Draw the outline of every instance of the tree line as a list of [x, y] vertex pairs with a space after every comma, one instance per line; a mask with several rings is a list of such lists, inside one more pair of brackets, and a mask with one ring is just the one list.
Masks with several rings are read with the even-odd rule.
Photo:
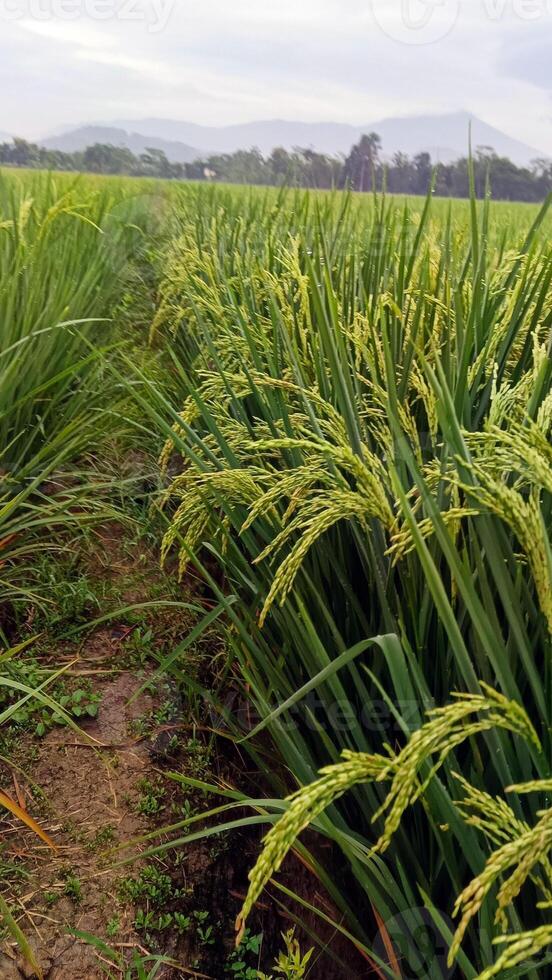
[[[0, 165], [20, 167], [181, 180], [188, 179], [237, 183], [327, 189], [348, 187], [361, 192], [385, 189], [391, 193], [427, 195], [433, 179], [435, 194], [446, 197], [467, 197], [469, 193], [469, 162], [466, 156], [450, 163], [433, 162], [429, 154], [424, 152], [411, 157], [403, 153], [395, 153], [391, 160], [382, 160], [380, 138], [375, 132], [364, 135], [346, 157], [331, 156], [306, 148], [294, 148], [291, 152], [278, 146], [266, 157], [256, 148], [225, 154], [212, 154], [191, 163], [172, 163], [161, 149], [150, 148], [138, 155], [123, 147], [98, 143], [73, 153], [49, 149], [18, 139], [0, 145]], [[491, 147], [479, 147], [474, 154], [473, 163], [476, 194], [482, 198], [488, 185], [496, 199], [536, 202], [541, 201], [552, 189], [552, 160], [535, 159], [529, 167], [518, 167], [509, 158], [498, 156]]]

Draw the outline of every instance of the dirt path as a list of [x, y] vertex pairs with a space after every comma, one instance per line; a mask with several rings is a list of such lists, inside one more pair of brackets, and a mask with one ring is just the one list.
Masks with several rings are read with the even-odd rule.
[[[56, 844], [56, 852], [37, 845], [31, 836], [12, 829], [7, 836], [7, 854], [27, 853], [35, 862], [30, 879], [31, 888], [19, 900], [34, 931], [29, 937], [46, 976], [52, 980], [82, 980], [104, 976], [99, 968], [95, 952], [66, 934], [68, 927], [103, 937], [111, 922], [118, 918], [117, 941], [138, 945], [143, 942], [132, 926], [136, 911], [132, 904], [120, 904], [118, 891], [125, 871], [105, 869], [102, 855], [108, 846], [115, 847], [151, 830], [147, 817], [140, 813], [140, 787], [147, 778], [157, 778], [146, 742], [130, 738], [131, 723], [153, 710], [153, 698], [142, 695], [129, 706], [128, 699], [139, 686], [130, 672], [123, 672], [101, 685], [102, 699], [98, 720], [84, 725], [88, 734], [103, 745], [95, 749], [69, 729], [51, 731], [42, 741], [33, 771], [33, 779], [45, 795], [40, 809], [49, 816], [42, 824]], [[32, 801], [26, 800], [28, 808], [32, 813]], [[21, 959], [16, 958], [17, 967], [23, 967]], [[0, 977], [6, 968], [5, 962], [0, 968]]]
[[[234, 968], [233, 925], [247, 886], [247, 872], [257, 856], [260, 829], [182, 844], [158, 856], [144, 857], [143, 835], [157, 835], [149, 845], [171, 840], [161, 828], [202, 814], [221, 799], [181, 785], [166, 775], [171, 770], [211, 783], [226, 779], [231, 786], [241, 784], [243, 760], [223, 756], [218, 742], [215, 755], [199, 703], [182, 696], [174, 679], [159, 672], [158, 656], [171, 652], [195, 621], [188, 610], [162, 605], [183, 597], [174, 591], [174, 576], [161, 574], [155, 549], [148, 549], [142, 541], [132, 542], [119, 526], [104, 527], [77, 572], [88, 576], [87, 589], [105, 597], [91, 618], [135, 604], [159, 601], [160, 605], [139, 613], [120, 615], [69, 640], [47, 641], [39, 662], [64, 671], [64, 692], [85, 692], [79, 706], [91, 705], [94, 717], [78, 716], [79, 731], [53, 724], [37, 739], [32, 723], [12, 730], [9, 747], [0, 752], [0, 788], [37, 820], [56, 845], [53, 851], [12, 816], [0, 820], [0, 866], [4, 879], [3, 893], [14, 911], [41, 967], [43, 980], [136, 980], [150, 975], [132, 964], [135, 955], [147, 972], [156, 965], [147, 954], [172, 961], [157, 964], [156, 980], [188, 976], [218, 980], [255, 977], [260, 959], [267, 970], [282, 946], [281, 934], [304, 909], [298, 906], [291, 914], [266, 894], [252, 918], [250, 945], [242, 972]], [[222, 646], [216, 630], [186, 652], [185, 670], [202, 681], [214, 671]], [[332, 916], [332, 907], [318, 890], [311, 872], [292, 860], [280, 879]], [[20, 980], [37, 976], [7, 934], [0, 944], [0, 980]], [[346, 970], [323, 954], [308, 973], [312, 980], [337, 980], [371, 975], [371, 971]], [[335, 931], [328, 930], [321, 943], [335, 942]]]
[[[155, 916], [178, 904], [179, 895], [161, 861], [147, 865], [137, 859], [129, 866], [113, 868], [113, 863], [130, 852], [115, 850], [163, 824], [188, 815], [190, 803], [174, 784], [165, 780], [159, 768], [173, 726], [179, 733], [179, 745], [188, 745], [182, 734], [195, 720], [184, 716], [184, 708], [170, 679], [158, 676], [155, 662], [148, 659], [146, 647], [150, 643], [152, 650], [186, 627], [178, 611], [168, 617], [162, 606], [159, 615], [148, 615], [141, 626], [119, 619], [92, 632], [84, 642], [64, 643], [50, 655], [54, 666], [69, 665], [63, 679], [69, 689], [86, 686], [98, 703], [97, 717], [78, 721], [81, 732], [57, 725], [38, 740], [29, 731], [18, 732], [17, 756], [24, 773], [6, 763], [2, 763], [2, 788], [37, 820], [56, 845], [53, 851], [15, 819], [3, 819], [0, 832], [3, 856], [14, 873], [12, 901], [21, 912], [21, 924], [47, 980], [92, 980], [106, 976], [100, 950], [68, 934], [70, 929], [102, 938], [115, 950], [151, 951], [152, 940], [158, 953], [186, 944], [175, 944], [169, 929], [136, 928], [154, 906]], [[120, 606], [155, 600], [169, 583], [163, 581], [155, 556], [141, 546], [131, 547], [118, 526], [102, 529], [97, 548], [87, 560], [92, 575], [108, 581]], [[35, 976], [14, 945], [5, 940], [0, 955], [0, 979]], [[149, 679], [154, 679], [154, 690], [139, 693]], [[154, 888], [164, 888], [162, 909]], [[167, 966], [157, 976], [171, 976], [176, 972]], [[195, 742], [193, 755], [202, 754]], [[186, 769], [185, 758], [178, 765]], [[112, 964], [113, 977], [119, 974]]]

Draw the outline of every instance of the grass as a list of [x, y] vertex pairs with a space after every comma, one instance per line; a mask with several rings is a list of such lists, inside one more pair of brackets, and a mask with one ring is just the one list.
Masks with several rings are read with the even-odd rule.
[[[160, 665], [185, 686], [187, 647], [224, 609], [228, 663], [220, 666], [226, 687], [239, 694], [240, 712], [221, 706], [217, 727], [247, 752], [251, 796], [226, 788], [227, 803], [210, 814], [224, 829], [269, 828], [240, 918], [241, 928], [264, 887], [283, 905], [294, 897], [276, 874], [290, 849], [295, 850], [336, 909], [330, 917], [302, 894], [294, 898], [334, 927], [378, 976], [488, 977], [542, 977], [551, 935], [548, 807], [551, 775], [552, 466], [550, 201], [541, 209], [520, 206], [185, 185], [158, 194], [152, 183], [5, 175], [0, 180], [0, 310], [6, 342], [0, 355], [2, 639], [10, 650], [14, 603], [24, 609], [42, 593], [86, 616], [87, 579], [70, 596], [42, 559], [28, 578], [34, 555], [102, 518], [115, 504], [128, 515], [132, 508], [111, 463], [118, 453], [161, 447], [164, 473], [137, 491], [141, 505], [152, 493], [158, 505], [150, 535], [164, 522], [163, 557], [204, 580], [205, 617]], [[182, 847], [206, 836], [195, 811], [173, 828]], [[155, 786], [144, 785], [139, 807], [155, 816], [164, 806]], [[136, 669], [149, 657], [150, 636], [135, 634]], [[428, 961], [417, 962], [419, 930], [430, 936]], [[293, 977], [309, 974], [299, 950], [287, 944], [297, 961]], [[174, 839], [150, 847], [152, 856], [176, 845]], [[191, 700], [198, 698], [196, 675], [188, 677]], [[206, 777], [199, 757], [197, 784]], [[162, 901], [154, 921], [165, 921]]]
[[107, 266], [99, 244], [101, 232], [98, 223], [106, 212], [107, 200], [77, 202], [75, 192], [58, 193], [52, 181], [41, 176], [28, 184], [0, 178], [1, 229], [0, 313], [3, 333], [0, 360], [0, 436], [2, 472], [0, 486], [0, 533], [2, 540], [5, 597], [13, 597], [14, 584], [10, 575], [15, 562], [19, 574], [22, 560], [34, 549], [37, 533], [44, 540], [45, 527], [55, 533], [72, 521], [71, 506], [90, 507], [90, 495], [83, 494], [83, 485], [75, 489], [69, 474], [61, 478], [62, 471], [95, 443], [93, 437], [98, 426], [98, 410], [100, 358], [89, 344], [98, 339], [98, 329], [90, 329], [108, 308], [109, 294], [99, 297]]
[[[0, 320], [2, 327], [0, 358], [0, 636], [3, 699], [1, 718], [4, 725], [32, 720], [40, 736], [54, 723], [70, 724], [78, 730], [77, 720], [97, 710], [97, 695], [83, 690], [66, 692], [54, 686], [61, 672], [34, 670], [25, 653], [35, 642], [25, 618], [52, 605], [51, 584], [40, 572], [51, 566], [51, 555], [85, 542], [85, 529], [115, 512], [117, 487], [111, 475], [101, 474], [100, 449], [120, 438], [126, 423], [114, 414], [119, 395], [108, 382], [106, 365], [126, 339], [112, 324], [121, 289], [142, 250], [152, 202], [144, 192], [138, 197], [132, 184], [106, 184], [46, 176], [1, 174], [0, 179]], [[33, 829], [49, 845], [53, 843], [30, 816], [2, 792], [1, 805]], [[31, 964], [33, 955], [2, 902], [4, 921]], [[71, 599], [76, 607], [86, 601], [80, 593]], [[47, 691], [52, 684], [58, 700]]]

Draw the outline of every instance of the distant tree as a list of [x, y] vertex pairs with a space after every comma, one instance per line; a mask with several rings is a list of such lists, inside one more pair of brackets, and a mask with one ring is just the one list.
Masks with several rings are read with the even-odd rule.
[[273, 178], [272, 182], [278, 185], [289, 183], [295, 183], [296, 176], [294, 172], [294, 161], [292, 157], [284, 147], [277, 147], [273, 149], [267, 162]]
[[[96, 144], [74, 154], [45, 148], [18, 138], [0, 145], [0, 165], [19, 167], [115, 174], [161, 178], [224, 181], [249, 184], [284, 185], [325, 189], [350, 186], [361, 191], [384, 187], [394, 194], [427, 194], [435, 169], [435, 193], [442, 196], [466, 197], [469, 192], [469, 162], [466, 156], [450, 163], [438, 163], [434, 168], [429, 153], [421, 153], [412, 158], [399, 151], [385, 164], [380, 158], [381, 140], [375, 132], [362, 136], [345, 159], [321, 154], [310, 148], [294, 147], [292, 151], [277, 146], [267, 158], [256, 148], [211, 156], [184, 164], [170, 161], [162, 150], [151, 147], [137, 157], [128, 148], [106, 144]], [[491, 147], [479, 146], [472, 159], [476, 195], [482, 198], [488, 187], [494, 197], [506, 200], [541, 201], [552, 191], [552, 161], [545, 158], [533, 160], [530, 167], [519, 167], [507, 158], [498, 156]]]
[[406, 153], [396, 152], [393, 157], [389, 168], [387, 168], [387, 184], [388, 190], [392, 193], [411, 193], [414, 187], [415, 169], [411, 160]]
[[141, 154], [137, 163], [137, 171], [141, 175], [146, 176], [159, 177], [163, 179], [183, 179], [185, 176], [185, 169], [183, 164], [169, 161], [164, 151], [156, 148], [147, 148], [145, 153]]
[[358, 144], [353, 146], [345, 162], [343, 176], [344, 184], [358, 191], [366, 191], [373, 188], [379, 160], [379, 154], [381, 147], [381, 138], [377, 133], [373, 132], [362, 136]]
[[109, 174], [131, 174], [135, 172], [136, 158], [127, 147], [117, 147], [110, 144], [104, 144], [96, 143], [85, 150], [83, 156], [83, 164], [86, 171]]
[[318, 153], [311, 149], [304, 149], [299, 151], [302, 166], [303, 178], [302, 185], [322, 189], [328, 189], [338, 185], [342, 167], [341, 162], [337, 159]]
[[428, 193], [432, 176], [432, 163], [430, 154], [426, 152], [418, 153], [414, 158], [414, 164], [415, 172], [413, 188], [414, 193], [425, 195]]
[[34, 166], [38, 160], [38, 148], [24, 139], [16, 138], [13, 140], [12, 161], [17, 166]]
[[151, 174], [165, 178], [170, 178], [172, 175], [172, 166], [163, 150], [152, 148], [146, 148], [146, 151], [140, 155], [139, 160], [141, 173], [145, 175]]
[[200, 159], [184, 164], [184, 175], [186, 179], [193, 180], [200, 180], [204, 179], [205, 162]]

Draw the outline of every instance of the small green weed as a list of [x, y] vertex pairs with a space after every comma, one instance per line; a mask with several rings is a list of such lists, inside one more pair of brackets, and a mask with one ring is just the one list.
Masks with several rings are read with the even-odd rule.
[[165, 808], [165, 788], [160, 780], [153, 781], [149, 779], [145, 778], [137, 784], [141, 794], [136, 808], [138, 813], [152, 818], [162, 812]]
[[87, 843], [87, 847], [91, 850], [101, 849], [112, 843], [115, 838], [115, 828], [111, 825], [106, 825], [106, 826], [98, 830], [92, 839]]
[[[229, 955], [227, 966], [227, 973], [236, 980], [256, 980], [260, 976], [257, 969], [259, 961], [259, 956], [262, 944], [263, 934], [253, 935], [247, 928], [241, 942], [237, 948]], [[257, 965], [256, 966], [250, 961], [255, 957]]]
[[120, 921], [117, 915], [108, 921], [106, 928], [106, 932], [107, 936], [111, 938], [118, 934], [120, 930]]
[[[285, 946], [285, 950], [279, 953], [278, 957], [274, 965], [275, 974], [286, 980], [302, 980], [306, 975], [308, 965], [314, 950], [312, 947], [305, 955], [302, 955], [299, 943], [295, 936], [295, 929], [293, 928], [282, 934]], [[273, 976], [258, 972], [257, 975], [258, 980], [277, 980]]]
[[71, 900], [75, 904], [80, 904], [82, 901], [82, 886], [79, 878], [71, 873], [69, 873], [65, 878], [64, 892]]
[[179, 892], [173, 888], [173, 884], [169, 875], [163, 873], [156, 865], [151, 864], [143, 868], [137, 879], [129, 878], [123, 879], [119, 887], [121, 898], [135, 903], [142, 901], [146, 902], [153, 908], [158, 910], [166, 906], [170, 900], [178, 896]]
[[[97, 717], [102, 694], [87, 687], [58, 695], [55, 699], [66, 714], [77, 721], [83, 719]], [[38, 717], [35, 729], [35, 733], [38, 737], [42, 737], [52, 728], [57, 725], [63, 726], [67, 724], [66, 719], [59, 713], [52, 709], [41, 707], [38, 711], [33, 712], [31, 703], [30, 717]], [[25, 707], [20, 712], [24, 713]]]
[[143, 625], [135, 627], [125, 641], [124, 646], [124, 660], [125, 666], [136, 668], [144, 667], [153, 655], [153, 633], [152, 629]]

